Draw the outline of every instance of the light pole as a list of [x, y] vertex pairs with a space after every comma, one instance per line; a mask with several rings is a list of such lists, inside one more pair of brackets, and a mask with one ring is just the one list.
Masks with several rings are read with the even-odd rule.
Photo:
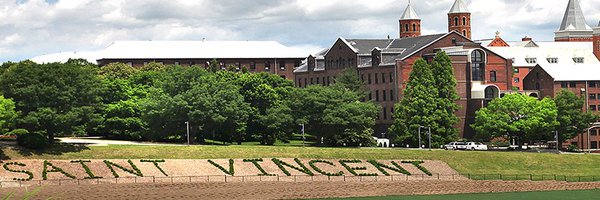
[[421, 128], [423, 128], [423, 126], [420, 126], [418, 129], [418, 148], [421, 149], [422, 149], [421, 142]]
[[186, 121], [185, 124], [186, 124], [187, 140], [187, 144], [190, 145], [190, 128], [189, 128], [190, 126], [189, 121]]
[[421, 130], [423, 127], [423, 129], [427, 128], [428, 129], [429, 145], [429, 150], [431, 150], [431, 127], [420, 126], [418, 130], [419, 136], [419, 149], [422, 149], [421, 142]]
[[558, 130], [555, 131], [556, 145], [556, 150], [559, 151], [561, 151], [559, 149], [559, 145], [562, 145], [560, 144], [559, 143], [559, 134]]
[[301, 128], [303, 143], [302, 143], [304, 147], [305, 145], [305, 125], [303, 124], [301, 124]]

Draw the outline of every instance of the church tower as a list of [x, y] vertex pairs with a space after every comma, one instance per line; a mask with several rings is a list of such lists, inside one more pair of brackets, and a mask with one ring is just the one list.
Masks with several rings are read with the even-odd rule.
[[580, 6], [580, 0], [569, 0], [561, 25], [558, 31], [555, 32], [555, 41], [560, 42], [588, 42], [592, 41], [593, 31], [591, 27], [587, 25], [583, 12]]
[[456, 0], [448, 14], [448, 31], [450, 32], [455, 31], [470, 39], [471, 39], [471, 13], [468, 11], [466, 3], [462, 0]]
[[421, 36], [421, 20], [418, 16], [413, 8], [412, 8], [410, 0], [409, 1], [409, 3], [403, 14], [399, 20], [399, 22], [400, 38], [413, 37]]
[[598, 25], [598, 26], [594, 28], [593, 37], [593, 42], [594, 48], [593, 46], [593, 51], [596, 57], [600, 60], [600, 21]]

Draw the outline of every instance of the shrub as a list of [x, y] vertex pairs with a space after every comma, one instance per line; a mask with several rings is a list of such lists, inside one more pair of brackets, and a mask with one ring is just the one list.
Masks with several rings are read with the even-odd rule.
[[39, 133], [29, 133], [29, 132], [25, 130], [20, 132], [20, 135], [17, 135], [17, 144], [23, 147], [30, 149], [37, 149], [35, 150], [43, 149], [47, 148], [49, 144], [48, 139], [43, 135]]

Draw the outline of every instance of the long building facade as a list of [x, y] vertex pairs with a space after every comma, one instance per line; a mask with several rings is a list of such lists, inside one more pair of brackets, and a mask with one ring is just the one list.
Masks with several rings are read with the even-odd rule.
[[[400, 39], [352, 39], [338, 38], [334, 44], [329, 48], [309, 57], [295, 72], [295, 82], [298, 87], [305, 87], [311, 85], [327, 85], [332, 84], [338, 74], [348, 68], [354, 69], [366, 85], [369, 91], [366, 101], [374, 101], [382, 106], [377, 120], [376, 135], [384, 135], [393, 121], [394, 105], [400, 101], [412, 70], [412, 66], [416, 60], [421, 58], [431, 61], [437, 51], [445, 51], [451, 58], [457, 83], [457, 89], [460, 99], [456, 102], [460, 108], [456, 114], [461, 121], [455, 126], [460, 130], [461, 137], [471, 138], [475, 133], [470, 126], [474, 121], [476, 111], [483, 107], [490, 101], [512, 88], [512, 65], [509, 60], [470, 40], [470, 14], [462, 0], [457, 0], [450, 11], [449, 20], [449, 33], [419, 36], [421, 34], [414, 34], [420, 29], [411, 29], [411, 24], [406, 22], [415, 22], [415, 28], [420, 27], [420, 20], [415, 17], [414, 11], [409, 5], [400, 21]], [[465, 16], [464, 24], [462, 18], [457, 18], [460, 30], [453, 25], [457, 14]]]

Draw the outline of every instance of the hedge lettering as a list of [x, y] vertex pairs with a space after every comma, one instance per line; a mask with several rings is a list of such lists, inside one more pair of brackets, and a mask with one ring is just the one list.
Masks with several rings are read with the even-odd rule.
[[166, 161], [164, 160], [140, 160], [140, 162], [148, 162], [153, 163], [153, 164], [163, 175], [168, 176], [164, 170], [160, 167], [158, 163], [163, 163]]
[[89, 160], [74, 160], [69, 162], [74, 163], [80, 163], [82, 167], [85, 171], [88, 176], [83, 179], [100, 179], [104, 177], [96, 176], [95, 176], [89, 167], [84, 163], [91, 163], [91, 161]]
[[262, 173], [257, 175], [259, 176], [275, 176], [275, 174], [268, 174], [262, 167], [259, 163], [259, 162], [263, 162], [263, 159], [259, 158], [257, 159], [244, 159], [243, 162], [249, 162], [253, 163], [253, 165]]
[[330, 176], [343, 176], [344, 174], [344, 172], [340, 171], [336, 173], [332, 173], [326, 172], [322, 170], [316, 166], [316, 163], [323, 163], [327, 164], [331, 166], [335, 166], [335, 164], [333, 162], [325, 160], [313, 160], [309, 161], [309, 166], [311, 166], [314, 170], [323, 175]]
[[29, 181], [33, 179], [33, 177], [34, 177], [32, 172], [24, 170], [17, 170], [9, 168], [8, 166], [13, 165], [24, 167], [28, 166], [27, 165], [22, 163], [14, 162], [8, 162], [3, 165], [3, 168], [8, 171], [11, 172], [15, 173], [19, 173], [28, 175], [28, 178], [25, 179], [21, 178], [13, 178], [13, 180], [18, 181]]
[[339, 163], [345, 168], [352, 174], [355, 176], [378, 176], [378, 174], [374, 173], [357, 173], [356, 170], [367, 170], [367, 168], [363, 166], [361, 167], [351, 167], [346, 163], [362, 163], [362, 161], [360, 160], [356, 160], [356, 159], [354, 160], [339, 160]]
[[[43, 169], [42, 174], [43, 180], [47, 180], [48, 179], [47, 174], [50, 173], [60, 173], [71, 179], [75, 179], [77, 178], [73, 175], [66, 172], [61, 168], [55, 166], [51, 163], [49, 161], [45, 160], [43, 165]], [[48, 171], [48, 167], [51, 167], [50, 171], [49, 169]]]
[[386, 168], [390, 170], [395, 171], [399, 173], [407, 175], [411, 175], [411, 173], [407, 171], [407, 170], [403, 168], [398, 164], [396, 162], [392, 161], [391, 162], [394, 167], [390, 166], [380, 163], [375, 160], [368, 160], [367, 162], [371, 163], [374, 167], [375, 167], [382, 173], [387, 176], [391, 176], [390, 175], [384, 168]]
[[295, 158], [294, 161], [300, 166], [298, 167], [294, 166], [279, 159], [275, 158], [272, 159], [272, 160], [279, 168], [282, 172], [288, 176], [291, 176], [291, 174], [284, 166], [290, 167], [291, 168], [308, 175], [313, 176], [315, 175], [299, 160], [301, 159]]
[[229, 159], [229, 170], [227, 170], [223, 167], [215, 162], [211, 160], [208, 160], [209, 163], [216, 167], [223, 172], [229, 175], [234, 176], [235, 172], [234, 171], [234, 161], [233, 159]]
[[119, 178], [119, 174], [114, 170], [113, 166], [118, 168], [124, 171], [137, 176], [142, 177], [143, 177], [143, 175], [140, 169], [130, 160], [128, 160], [128, 162], [132, 168], [133, 169], [128, 169], [122, 166], [115, 163], [111, 162], [107, 160], [103, 160], [106, 165], [110, 170], [115, 178]]

